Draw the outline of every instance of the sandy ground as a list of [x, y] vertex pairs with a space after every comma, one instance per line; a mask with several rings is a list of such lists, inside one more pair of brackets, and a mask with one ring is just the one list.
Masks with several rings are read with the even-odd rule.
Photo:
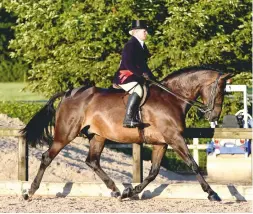
[[[21, 197], [15, 196], [10, 196], [6, 197], [0, 196], [0, 212], [34, 212], [38, 213], [43, 212], [51, 213], [62, 212], [87, 212], [91, 213], [106, 212], [116, 213], [123, 212], [141, 212], [139, 213], [162, 212], [223, 212], [231, 213], [242, 212], [252, 212], [252, 201], [244, 202], [223, 201], [219, 203], [206, 200], [180, 200], [164, 199], [128, 200], [120, 202], [113, 198], [72, 198], [42, 197], [36, 197], [30, 202], [24, 201]], [[44, 174], [43, 181], [62, 182], [91, 182], [93, 181], [100, 182], [100, 178], [84, 163], [88, 153], [88, 145], [84, 143], [84, 140], [79, 138], [64, 148], [48, 168]], [[109, 149], [105, 148], [101, 157], [101, 165], [105, 172], [116, 182], [132, 182], [132, 157]], [[0, 181], [4, 181], [17, 180], [17, 151], [18, 147], [17, 138], [11, 137], [2, 137], [0, 140]], [[42, 153], [47, 150], [47, 147], [29, 148], [29, 181], [32, 181], [38, 170]], [[188, 182], [196, 181], [195, 177], [191, 176], [183, 176], [161, 168], [158, 177], [152, 182], [165, 183], [176, 183], [178, 180]], [[12, 127], [21, 128], [24, 124], [17, 119], [10, 118], [5, 115], [0, 114], [0, 127]], [[151, 165], [151, 161], [144, 161], [144, 177], [148, 175]]]
[[37, 197], [30, 202], [25, 201], [18, 197], [8, 196], [10, 197], [0, 197], [0, 212], [10, 212], [17, 213], [21, 212], [38, 213], [65, 213], [63, 212], [72, 213], [252, 213], [252, 206], [250, 202], [233, 202], [229, 201], [215, 202], [210, 202], [207, 200], [187, 200], [165, 199], [132, 200], [127, 200], [120, 202], [114, 198], [57, 198], [53, 197], [49, 198]]

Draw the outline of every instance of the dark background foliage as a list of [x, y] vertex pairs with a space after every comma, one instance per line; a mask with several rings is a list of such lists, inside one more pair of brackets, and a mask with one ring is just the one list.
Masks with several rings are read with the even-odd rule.
[[[28, 0], [13, 1], [2, 0], [1, 7], [1, 27], [0, 48], [1, 52], [0, 57], [5, 58], [0, 63], [0, 76], [3, 81], [19, 80], [25, 77], [28, 81], [30, 90], [49, 96], [58, 91], [66, 90], [70, 87], [78, 87], [86, 77], [95, 82], [98, 87], [109, 87], [114, 74], [118, 67], [123, 46], [130, 36], [128, 33], [132, 19], [148, 19], [149, 31], [150, 35], [147, 43], [152, 55], [149, 61], [149, 65], [158, 79], [162, 79], [170, 73], [181, 68], [206, 64], [224, 71], [237, 73], [233, 83], [252, 85], [251, 60], [251, 1], [227, 0], [200, 1], [194, 0], [144, 0], [140, 1], [134, 0], [87, 0], [83, 1], [67, 0], [42, 0], [38, 1]], [[241, 108], [242, 103], [225, 100], [225, 113]], [[199, 117], [194, 108], [188, 115], [188, 125], [192, 125]], [[235, 95], [237, 100], [241, 100], [240, 95]], [[202, 120], [198, 125], [205, 124]], [[12, 77], [7, 77], [10, 72]]]

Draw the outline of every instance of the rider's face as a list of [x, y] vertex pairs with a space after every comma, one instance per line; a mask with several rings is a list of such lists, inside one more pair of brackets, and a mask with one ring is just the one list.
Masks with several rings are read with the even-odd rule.
[[146, 40], [148, 33], [146, 29], [138, 29], [134, 30], [134, 35], [139, 39], [143, 41]]

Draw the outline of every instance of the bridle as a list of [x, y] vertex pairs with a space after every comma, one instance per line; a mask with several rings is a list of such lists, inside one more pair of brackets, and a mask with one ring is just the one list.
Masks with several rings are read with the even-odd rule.
[[171, 90], [160, 83], [154, 80], [148, 79], [148, 81], [164, 90], [169, 93], [181, 100], [190, 105], [195, 107], [203, 113], [205, 113], [205, 114], [212, 111], [214, 109], [215, 97], [218, 84], [220, 78], [222, 74], [220, 71], [219, 74], [216, 79], [215, 82], [212, 83], [213, 85], [211, 90], [210, 97], [208, 104], [206, 105], [196, 100], [190, 100], [175, 93], [171, 91]]
[[219, 73], [219, 74], [216, 79], [214, 83], [211, 84], [214, 84], [211, 91], [210, 96], [209, 102], [207, 106], [208, 107], [207, 110], [209, 111], [213, 110], [214, 106], [216, 92], [219, 80], [222, 75], [222, 73]]

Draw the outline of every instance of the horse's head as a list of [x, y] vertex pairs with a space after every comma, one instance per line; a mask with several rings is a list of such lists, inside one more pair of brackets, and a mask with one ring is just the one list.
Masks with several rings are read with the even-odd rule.
[[232, 77], [234, 75], [230, 74], [226, 74], [218, 73], [217, 71], [217, 74], [212, 76], [209, 81], [203, 83], [203, 85], [200, 91], [200, 96], [203, 102], [207, 107], [205, 114], [205, 118], [209, 120], [211, 122], [217, 121], [219, 119], [222, 108], [223, 100], [225, 92], [226, 80]]

